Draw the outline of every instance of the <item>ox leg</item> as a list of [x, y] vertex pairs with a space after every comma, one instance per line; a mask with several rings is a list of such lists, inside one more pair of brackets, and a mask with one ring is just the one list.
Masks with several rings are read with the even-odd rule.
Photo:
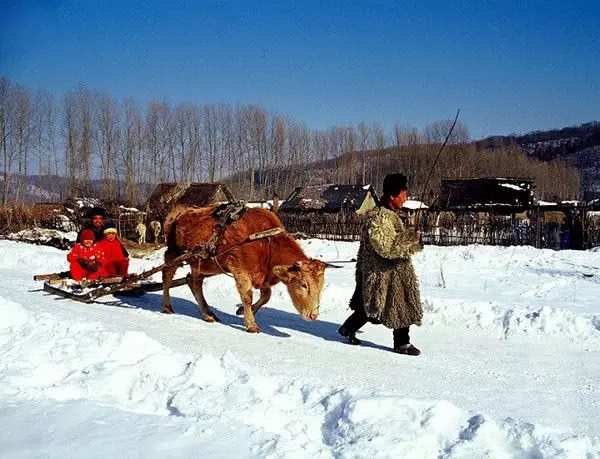
[[243, 306], [244, 323], [246, 327], [246, 331], [250, 333], [258, 333], [260, 330], [255, 321], [254, 315], [252, 311], [252, 304], [253, 290], [250, 277], [244, 274], [233, 273], [236, 281], [236, 286], [241, 298]]
[[[260, 288], [260, 297], [258, 301], [252, 306], [252, 310], [253, 314], [257, 313], [259, 309], [269, 301], [271, 296], [271, 287]], [[236, 315], [242, 315], [244, 310], [242, 305], [236, 311]]]
[[176, 266], [172, 268], [164, 269], [162, 271], [163, 287], [162, 308], [162, 312], [167, 314], [171, 314], [175, 313], [171, 305], [170, 292], [170, 288], [175, 274], [177, 269]]
[[203, 285], [204, 277], [199, 274], [198, 268], [192, 265], [191, 274], [187, 276], [187, 282], [199, 306], [199, 311], [202, 315], [204, 320], [208, 322], [219, 322], [219, 319], [211, 311], [205, 299], [203, 292]]

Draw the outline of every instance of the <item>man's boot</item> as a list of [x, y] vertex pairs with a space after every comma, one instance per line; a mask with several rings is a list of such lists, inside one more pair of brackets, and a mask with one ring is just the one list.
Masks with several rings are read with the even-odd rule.
[[346, 338], [349, 343], [349, 344], [356, 345], [360, 345], [361, 341], [360, 340], [356, 338], [355, 333], [357, 332], [346, 329], [344, 325], [343, 325], [338, 329], [338, 333], [342, 336]]
[[361, 311], [356, 311], [352, 314], [351, 314], [341, 327], [338, 329], [338, 333], [342, 336], [346, 338], [349, 343], [353, 345], [360, 345], [361, 341], [354, 336], [359, 329], [366, 324], [367, 320], [366, 315]]
[[410, 343], [409, 330], [409, 326], [404, 328], [394, 329], [393, 332], [394, 344], [393, 351], [397, 353], [406, 355], [417, 356], [421, 354], [420, 350]]
[[405, 344], [397, 346], [394, 346], [394, 347], [393, 351], [397, 353], [402, 354], [414, 356], [417, 356], [421, 354], [420, 350], [413, 345], [409, 343], [410, 344]]

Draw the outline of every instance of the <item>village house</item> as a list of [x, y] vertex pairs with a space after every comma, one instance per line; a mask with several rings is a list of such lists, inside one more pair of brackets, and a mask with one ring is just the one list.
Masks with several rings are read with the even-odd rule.
[[327, 184], [320, 185], [297, 187], [290, 195], [280, 206], [280, 213], [325, 213], [329, 214], [336, 213], [353, 213], [357, 215], [362, 215], [377, 205], [378, 201], [377, 195], [372, 185], [354, 185]]
[[156, 220], [163, 224], [166, 216], [176, 205], [182, 205], [199, 207], [226, 202], [238, 202], [232, 193], [225, 183], [218, 182], [212, 183], [205, 183], [194, 182], [190, 183], [162, 183], [157, 186], [147, 201], [145, 208], [150, 220]]

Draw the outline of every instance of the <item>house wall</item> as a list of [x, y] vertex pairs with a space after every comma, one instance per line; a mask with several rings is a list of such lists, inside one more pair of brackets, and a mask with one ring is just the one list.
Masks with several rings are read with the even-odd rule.
[[364, 214], [376, 206], [376, 202], [372, 194], [369, 192], [363, 202], [359, 209], [356, 212], [357, 215], [362, 215]]

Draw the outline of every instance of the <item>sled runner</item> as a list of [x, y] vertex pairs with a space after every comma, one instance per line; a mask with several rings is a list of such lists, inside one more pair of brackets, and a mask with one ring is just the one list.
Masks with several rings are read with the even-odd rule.
[[[54, 278], [45, 280], [43, 288], [44, 291], [66, 298], [85, 303], [91, 303], [102, 296], [110, 294], [128, 296], [141, 296], [147, 292], [158, 291], [162, 291], [163, 287], [162, 282], [142, 281], [132, 283], [125, 279], [119, 277], [83, 282], [70, 279], [58, 279]], [[187, 283], [187, 278], [181, 278], [173, 281], [172, 287], [180, 286]]]

